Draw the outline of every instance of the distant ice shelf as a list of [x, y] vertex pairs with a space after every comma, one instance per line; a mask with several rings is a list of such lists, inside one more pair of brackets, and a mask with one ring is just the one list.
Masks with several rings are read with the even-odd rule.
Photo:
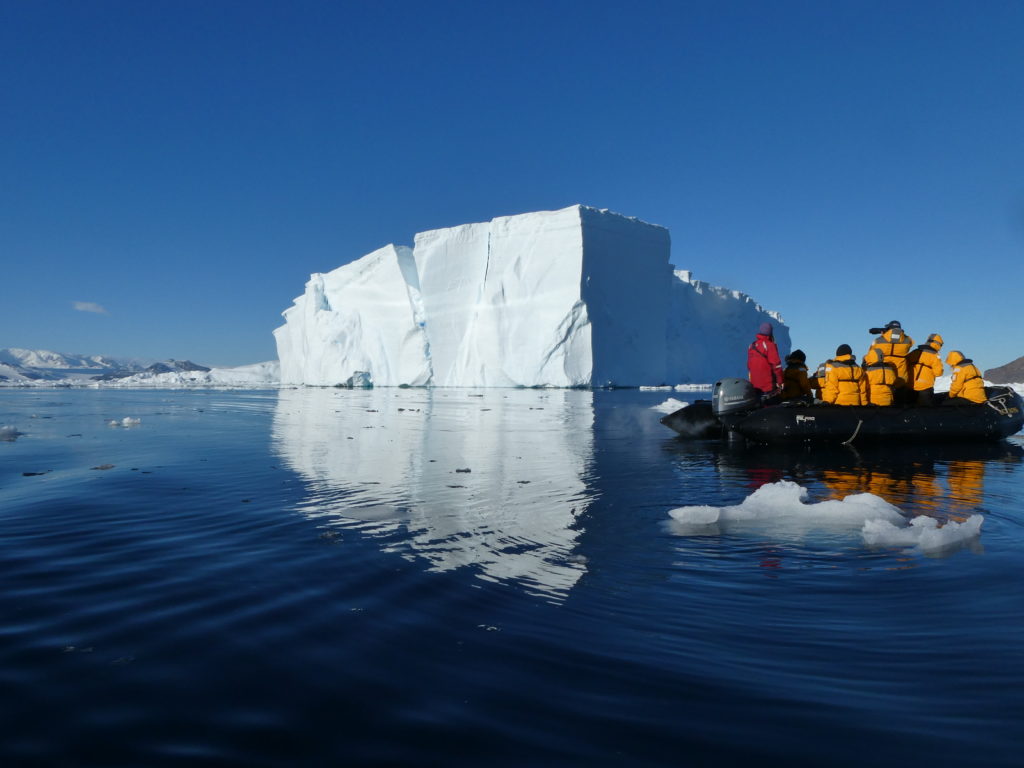
[[789, 333], [778, 314], [767, 311], [744, 294], [693, 279], [688, 271], [671, 269], [669, 230], [604, 210], [577, 205], [560, 210], [530, 213], [417, 234], [412, 247], [388, 245], [328, 273], [311, 275], [304, 292], [283, 314], [285, 323], [274, 331], [284, 385], [527, 387], [654, 386], [712, 382], [724, 376], [745, 376], [746, 349], [761, 321], [772, 320], [782, 353], [789, 350]]

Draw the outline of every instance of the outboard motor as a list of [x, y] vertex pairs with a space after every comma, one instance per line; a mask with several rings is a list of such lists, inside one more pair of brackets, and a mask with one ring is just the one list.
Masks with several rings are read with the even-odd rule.
[[715, 415], [727, 428], [744, 416], [761, 407], [761, 394], [747, 379], [727, 378], [715, 383], [712, 396], [712, 408]]

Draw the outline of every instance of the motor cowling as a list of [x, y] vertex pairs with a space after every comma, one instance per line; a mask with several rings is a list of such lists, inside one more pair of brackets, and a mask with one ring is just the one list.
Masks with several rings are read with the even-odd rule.
[[715, 383], [712, 396], [712, 408], [715, 416], [724, 421], [744, 415], [758, 409], [762, 405], [761, 394], [747, 379], [727, 378]]

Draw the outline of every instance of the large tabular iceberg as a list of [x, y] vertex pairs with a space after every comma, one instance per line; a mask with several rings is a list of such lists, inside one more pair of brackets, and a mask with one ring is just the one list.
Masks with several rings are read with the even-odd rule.
[[789, 349], [788, 331], [776, 314], [767, 312], [746, 296], [692, 280], [687, 272], [673, 270], [669, 262], [670, 244], [668, 229], [602, 210], [577, 205], [557, 211], [530, 213], [417, 234], [413, 248], [389, 245], [326, 274], [312, 274], [304, 292], [284, 314], [285, 324], [275, 330], [283, 384], [417, 386], [632, 386], [714, 381], [717, 377], [745, 375], [746, 349], [760, 321], [773, 320], [781, 350]]

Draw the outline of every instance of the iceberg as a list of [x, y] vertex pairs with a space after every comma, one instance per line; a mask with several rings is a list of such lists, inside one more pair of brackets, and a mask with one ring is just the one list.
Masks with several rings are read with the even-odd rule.
[[692, 279], [689, 272], [672, 270], [668, 229], [601, 209], [575, 205], [561, 210], [530, 213], [416, 234], [413, 247], [388, 245], [330, 272], [311, 275], [304, 292], [283, 314], [285, 324], [274, 330], [283, 384], [325, 386], [560, 387], [633, 386], [712, 381], [723, 376], [745, 376], [746, 350], [760, 321], [773, 320], [781, 352], [789, 349], [789, 335], [778, 314], [766, 311], [745, 295]]

